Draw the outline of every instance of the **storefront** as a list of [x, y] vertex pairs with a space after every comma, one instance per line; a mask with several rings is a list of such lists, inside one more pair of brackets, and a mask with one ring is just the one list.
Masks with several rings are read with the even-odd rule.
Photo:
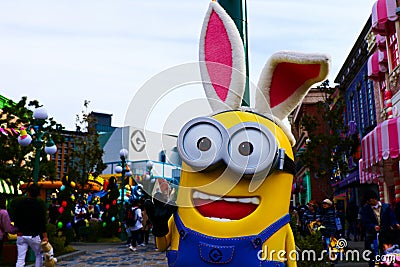
[[384, 121], [362, 139], [362, 158], [359, 162], [360, 170], [360, 183], [377, 184], [379, 187], [380, 199], [385, 202], [394, 204], [400, 201], [400, 182], [399, 171], [400, 139], [400, 117], [396, 117]]

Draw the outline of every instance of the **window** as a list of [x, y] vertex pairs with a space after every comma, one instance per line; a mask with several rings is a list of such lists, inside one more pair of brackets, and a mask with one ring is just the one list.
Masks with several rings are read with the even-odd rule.
[[351, 120], [356, 121], [357, 121], [355, 117], [356, 117], [356, 105], [354, 97], [354, 92], [351, 96], [350, 101], [351, 110], [350, 112], [351, 116]]
[[375, 119], [374, 113], [375, 107], [373, 91], [373, 83], [371, 80], [367, 80], [367, 105], [368, 115], [369, 125], [367, 126], [371, 126], [376, 124]]
[[390, 54], [391, 65], [391, 70], [392, 70], [397, 66], [399, 65], [399, 57], [398, 50], [397, 37], [396, 32], [394, 27], [391, 27], [391, 28], [388, 34], [388, 43], [389, 41], [388, 47], [389, 49], [388, 54]]
[[358, 96], [359, 112], [360, 123], [361, 129], [365, 129], [366, 127], [365, 121], [364, 106], [365, 108], [364, 102], [363, 93], [361, 89], [361, 87], [360, 85], [357, 89]]

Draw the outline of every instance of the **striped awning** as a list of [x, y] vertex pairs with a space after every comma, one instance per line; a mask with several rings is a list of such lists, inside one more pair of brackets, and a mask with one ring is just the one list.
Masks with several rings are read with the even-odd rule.
[[380, 51], [386, 51], [387, 47], [386, 46], [386, 37], [379, 34], [377, 34], [376, 37], [376, 42], [377, 46]]
[[373, 80], [380, 80], [384, 79], [385, 75], [385, 73], [387, 70], [387, 55], [386, 51], [384, 51], [378, 50], [371, 55], [368, 60], [368, 77]]
[[[7, 194], [14, 194], [14, 187], [6, 182], [5, 180], [1, 179], [0, 180], [0, 193]], [[21, 192], [19, 189], [20, 184], [22, 184], [22, 181], [18, 186], [18, 194], [22, 194], [22, 190]]]
[[371, 168], [379, 162], [383, 160], [387, 160], [389, 157], [393, 159], [399, 157], [400, 153], [400, 117], [396, 117], [391, 119], [386, 120], [377, 126], [369, 133], [363, 138], [361, 142], [362, 150], [362, 168], [365, 170]]
[[372, 8], [371, 20], [372, 24], [372, 30], [375, 34], [386, 35], [387, 28], [387, 24], [396, 21], [398, 17], [396, 13], [396, 0], [379, 0], [374, 3], [374, 4]]

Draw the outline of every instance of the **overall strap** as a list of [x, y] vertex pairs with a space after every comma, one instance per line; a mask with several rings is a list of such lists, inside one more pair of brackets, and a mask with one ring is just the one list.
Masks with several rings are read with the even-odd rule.
[[178, 231], [179, 235], [183, 238], [187, 235], [189, 229], [185, 227], [183, 223], [178, 214], [178, 212], [175, 212], [173, 216], [174, 216], [174, 221]]
[[291, 215], [287, 214], [282, 217], [273, 223], [265, 229], [259, 234], [255, 236], [254, 237], [251, 241], [254, 247], [255, 248], [259, 247], [268, 239], [275, 233], [284, 226], [290, 222], [290, 216]]

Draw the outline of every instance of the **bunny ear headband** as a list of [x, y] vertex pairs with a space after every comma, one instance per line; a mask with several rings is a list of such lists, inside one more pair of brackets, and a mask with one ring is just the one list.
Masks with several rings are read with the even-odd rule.
[[[211, 2], [205, 17], [201, 33], [199, 58], [201, 74], [206, 95], [211, 107], [214, 112], [240, 109], [246, 82], [244, 51], [242, 40], [234, 22], [221, 6], [216, 2]], [[257, 85], [255, 111], [263, 115], [272, 116], [274, 121], [283, 129], [293, 145], [295, 141], [291, 133], [282, 122], [302, 100], [312, 85], [323, 80], [328, 76], [330, 57], [320, 54], [309, 54], [294, 52], [282, 51], [272, 55], [264, 67]]]

